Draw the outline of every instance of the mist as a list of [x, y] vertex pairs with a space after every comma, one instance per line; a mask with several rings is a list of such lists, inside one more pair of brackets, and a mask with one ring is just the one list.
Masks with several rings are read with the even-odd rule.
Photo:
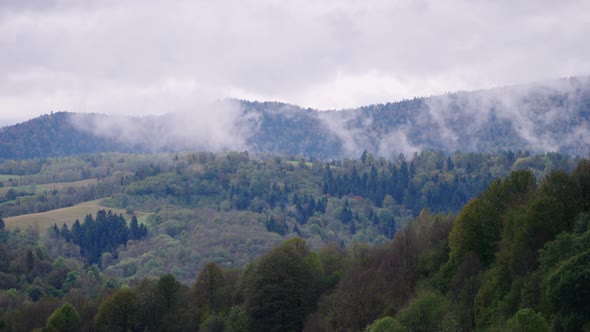
[[587, 157], [590, 152], [590, 113], [587, 109], [590, 104], [590, 77], [571, 78], [468, 92], [458, 92], [424, 98], [418, 98], [397, 103], [372, 105], [359, 109], [320, 113], [319, 117], [325, 127], [341, 140], [343, 147], [343, 154], [350, 157], [358, 157], [364, 149], [384, 158], [395, 158], [400, 152], [407, 156], [425, 149], [441, 150], [451, 154], [456, 151], [467, 152], [498, 152], [504, 150], [525, 150], [537, 153], [556, 152]]
[[117, 116], [87, 116], [80, 114], [73, 117], [72, 121], [78, 129], [151, 152], [191, 150], [222, 151], [235, 150], [268, 153], [286, 153], [324, 158], [357, 158], [366, 150], [381, 158], [396, 159], [400, 153], [409, 156], [426, 149], [440, 150], [447, 153], [462, 152], [484, 152], [493, 153], [505, 150], [525, 150], [536, 153], [557, 152], [573, 155], [586, 156], [590, 153], [590, 118], [587, 108], [590, 103], [590, 77], [581, 77], [468, 92], [459, 92], [386, 104], [376, 104], [360, 108], [335, 111], [319, 111], [281, 103], [257, 103], [228, 99], [220, 101], [200, 102], [193, 108], [156, 116], [139, 117]]
[[256, 125], [255, 117], [243, 115], [238, 101], [232, 100], [224, 100], [212, 102], [202, 102], [189, 110], [179, 111], [162, 115], [156, 115], [141, 117], [96, 115], [91, 117], [80, 113], [72, 115], [71, 122], [79, 130], [89, 132], [97, 136], [112, 139], [123, 144], [146, 149], [150, 152], [196, 150], [208, 151], [247, 150], [247, 139]]
[[[590, 137], [582, 133], [590, 133], [590, 121], [582, 114], [588, 114], [587, 107], [590, 100], [590, 77], [580, 77], [532, 84], [498, 88], [467, 93], [454, 93], [427, 99], [428, 118], [432, 120], [440, 138], [449, 149], [471, 150], [475, 151], [482, 148], [481, 133], [490, 131], [493, 124], [504, 123], [508, 125], [505, 135], [516, 135], [521, 142], [520, 146], [510, 147], [537, 152], [560, 152], [568, 150], [574, 154], [585, 156], [590, 152]], [[457, 123], [466, 124], [458, 129]]]

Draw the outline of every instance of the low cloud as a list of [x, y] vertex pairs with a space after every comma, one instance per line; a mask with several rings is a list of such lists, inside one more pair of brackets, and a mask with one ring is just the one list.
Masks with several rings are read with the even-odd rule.
[[590, 102], [590, 77], [579, 77], [532, 84], [505, 87], [469, 92], [460, 92], [411, 100], [396, 104], [375, 105], [353, 110], [320, 113], [319, 118], [328, 129], [342, 141], [344, 155], [358, 157], [364, 149], [387, 158], [395, 158], [400, 153], [407, 155], [426, 149], [444, 150], [450, 153], [457, 151], [470, 152], [495, 152], [499, 150], [526, 150], [534, 152], [559, 152], [587, 157], [590, 152], [590, 118], [584, 115]]
[[257, 123], [254, 115], [245, 116], [242, 112], [238, 101], [226, 100], [216, 102], [202, 103], [190, 110], [156, 116], [139, 117], [95, 115], [91, 116], [84, 114], [73, 114], [71, 120], [77, 129], [89, 132], [100, 137], [108, 138], [127, 145], [141, 147], [151, 152], [168, 151], [175, 151], [193, 149], [210, 151], [243, 150], [248, 148], [246, 141]]
[[[427, 99], [428, 116], [439, 129], [440, 137], [447, 146], [465, 147], [465, 142], [458, 141], [465, 138], [464, 132], [474, 140], [478, 140], [486, 130], [490, 130], [493, 122], [497, 128], [501, 122], [510, 126], [503, 135], [517, 135], [523, 143], [518, 149], [529, 150], [537, 152], [562, 151], [569, 150], [577, 154], [584, 155], [589, 152], [588, 145], [583, 143], [590, 141], [579, 133], [590, 132], [590, 121], [580, 116], [590, 99], [588, 88], [590, 82], [590, 77], [575, 78], [566, 79], [466, 93], [455, 93]], [[475, 141], [470, 150], [478, 150], [480, 141]], [[498, 140], [503, 138], [501, 133], [495, 133]], [[464, 124], [463, 128], [456, 128], [456, 123]]]
[[400, 153], [408, 156], [423, 149], [421, 145], [412, 143], [409, 133], [412, 127], [402, 124], [398, 124], [387, 129], [387, 131], [379, 132], [375, 130], [375, 120], [371, 112], [363, 112], [361, 113], [357, 110], [348, 110], [346, 111], [339, 111], [323, 112], [319, 113], [318, 118], [329, 131], [341, 140], [343, 149], [343, 155], [349, 157], [357, 158], [366, 150], [378, 156], [393, 159], [397, 158]]

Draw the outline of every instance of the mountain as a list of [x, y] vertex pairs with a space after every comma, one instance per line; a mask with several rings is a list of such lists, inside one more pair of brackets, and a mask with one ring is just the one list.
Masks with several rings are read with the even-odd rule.
[[[136, 151], [130, 146], [115, 139], [100, 137], [89, 132], [77, 129], [70, 120], [73, 113], [59, 112], [41, 116], [25, 122], [11, 126], [5, 127], [0, 130], [0, 159], [25, 159], [39, 157], [54, 157], [88, 153], [117, 151], [126, 152]], [[97, 115], [83, 115], [90, 118]]]
[[337, 111], [320, 111], [277, 102], [255, 102], [236, 100], [226, 100], [191, 113], [169, 114], [160, 116], [132, 117], [60, 112], [42, 116], [16, 125], [0, 129], [0, 159], [30, 158], [113, 151], [124, 152], [152, 152], [194, 150], [247, 150], [260, 153], [281, 153], [325, 159], [359, 156], [364, 150], [389, 158], [426, 149], [434, 149], [446, 152], [496, 152], [504, 150], [525, 150], [533, 152], [558, 152], [569, 155], [587, 156], [590, 151], [590, 83], [590, 77], [576, 77], [554, 81], [469, 92], [459, 92]]

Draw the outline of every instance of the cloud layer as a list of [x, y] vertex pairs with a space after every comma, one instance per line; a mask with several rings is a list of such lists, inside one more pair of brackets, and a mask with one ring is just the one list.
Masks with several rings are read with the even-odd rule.
[[590, 35], [590, 3], [585, 1], [440, 1], [417, 0], [411, 1], [319, 1], [302, 0], [222, 1], [56, 0], [34, 1], [6, 0], [0, 4], [0, 115], [3, 122], [16, 121], [54, 110], [134, 115], [192, 111], [204, 103], [226, 97], [279, 100], [324, 109], [337, 109], [459, 90], [468, 90], [590, 73], [590, 46], [584, 37]]

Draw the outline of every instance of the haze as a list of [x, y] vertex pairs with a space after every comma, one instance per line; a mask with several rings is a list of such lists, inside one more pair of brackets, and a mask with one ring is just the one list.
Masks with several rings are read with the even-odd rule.
[[590, 73], [590, 47], [585, 37], [590, 35], [590, 1], [354, 1], [138, 1], [3, 0], [0, 7], [0, 125], [10, 124], [52, 111], [92, 112], [129, 115], [160, 114], [172, 112], [195, 113], [206, 118], [213, 110], [200, 110], [199, 106], [226, 97], [256, 100], [276, 100], [319, 109], [338, 109], [460, 90], [470, 90], [545, 80]]

